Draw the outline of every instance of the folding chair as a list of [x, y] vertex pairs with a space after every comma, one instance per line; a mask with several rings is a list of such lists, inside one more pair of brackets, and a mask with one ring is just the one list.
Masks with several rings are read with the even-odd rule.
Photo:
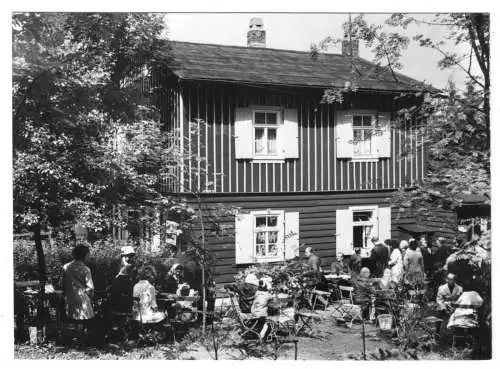
[[248, 340], [252, 339], [248, 337], [249, 335], [258, 340], [261, 345], [262, 343], [262, 338], [259, 331], [257, 329], [258, 321], [251, 319], [251, 314], [242, 313], [241, 310], [237, 304], [237, 298], [236, 294], [232, 291], [228, 290], [231, 306], [233, 314], [236, 319], [238, 324], [237, 328], [237, 332], [243, 339]]
[[361, 306], [354, 304], [353, 291], [354, 293], [354, 287], [346, 286], [338, 286], [340, 298], [336, 307], [333, 313], [336, 320], [340, 321], [344, 321], [348, 327], [351, 327], [354, 320], [363, 320], [361, 310]]
[[325, 291], [321, 291], [315, 289], [311, 291], [311, 298], [310, 303], [313, 311], [314, 310], [315, 310], [317, 302], [319, 301], [323, 306], [326, 311], [327, 306], [328, 307], [330, 295], [331, 295], [330, 292]]

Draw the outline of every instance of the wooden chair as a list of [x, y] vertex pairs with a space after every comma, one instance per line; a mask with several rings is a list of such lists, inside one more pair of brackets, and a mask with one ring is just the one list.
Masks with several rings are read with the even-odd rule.
[[313, 311], [314, 310], [316, 309], [316, 305], [318, 301], [322, 304], [325, 311], [328, 306], [331, 293], [326, 291], [321, 291], [315, 289], [311, 291], [311, 298], [310, 303]]
[[354, 299], [353, 295], [354, 291], [354, 287], [348, 286], [342, 286], [338, 286], [340, 299], [338, 300], [338, 304], [334, 311], [334, 315], [339, 315], [339, 318], [335, 318], [340, 321], [344, 320], [348, 327], [351, 327], [354, 320], [363, 320], [361, 310], [361, 306], [354, 304]]
[[257, 320], [251, 319], [251, 315], [249, 314], [242, 313], [241, 310], [237, 304], [237, 298], [236, 294], [232, 291], [228, 290], [231, 306], [233, 314], [236, 319], [238, 324], [237, 328], [237, 332], [243, 339], [248, 340], [253, 340], [249, 336], [253, 337], [254, 340], [258, 340], [259, 344], [262, 344], [262, 338], [260, 332], [257, 328], [258, 323]]

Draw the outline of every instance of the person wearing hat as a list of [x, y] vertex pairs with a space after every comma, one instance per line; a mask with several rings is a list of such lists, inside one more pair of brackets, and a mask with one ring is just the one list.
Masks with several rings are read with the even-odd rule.
[[121, 257], [120, 263], [120, 267], [123, 268], [124, 267], [133, 265], [135, 261], [135, 251], [133, 247], [131, 246], [125, 246], [121, 248], [121, 253], [120, 257]]
[[177, 294], [178, 289], [180, 285], [184, 282], [184, 270], [183, 266], [178, 263], [174, 263], [170, 269], [167, 276], [164, 289], [166, 293]]

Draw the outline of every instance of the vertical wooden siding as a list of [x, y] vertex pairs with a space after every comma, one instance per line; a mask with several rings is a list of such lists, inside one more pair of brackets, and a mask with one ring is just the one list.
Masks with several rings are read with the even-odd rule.
[[[271, 88], [255, 88], [242, 86], [184, 83], [181, 96], [174, 96], [177, 102], [183, 101], [182, 109], [174, 108], [177, 119], [175, 126], [184, 130], [184, 149], [189, 156], [199, 157], [188, 163], [184, 181], [185, 188], [215, 193], [304, 192], [373, 190], [394, 189], [411, 186], [421, 179], [423, 174], [423, 150], [421, 138], [416, 136], [414, 130], [391, 130], [391, 157], [382, 159], [377, 162], [357, 162], [336, 159], [335, 132], [335, 114], [336, 110], [359, 109], [375, 109], [381, 111], [393, 111], [397, 108], [389, 98], [382, 99], [376, 96], [347, 101], [342, 105], [320, 104], [321, 91], [288, 90], [276, 91]], [[287, 160], [283, 163], [254, 163], [248, 160], [236, 160], [234, 142], [234, 112], [236, 107], [246, 107], [250, 105], [270, 105], [298, 109], [299, 160]], [[190, 129], [190, 122], [199, 128], [199, 134]], [[403, 150], [409, 151], [410, 155], [399, 156]], [[179, 110], [183, 111], [182, 117]]]

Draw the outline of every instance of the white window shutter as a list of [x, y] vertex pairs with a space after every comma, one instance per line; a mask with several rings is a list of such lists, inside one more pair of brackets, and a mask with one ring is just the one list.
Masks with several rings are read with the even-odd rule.
[[390, 117], [391, 117], [390, 113], [379, 113], [378, 115], [379, 127], [380, 131], [376, 136], [376, 152], [378, 157], [391, 157], [391, 122]]
[[282, 148], [284, 158], [299, 159], [299, 147], [298, 124], [298, 120], [297, 109], [288, 109], [288, 108], [283, 111], [284, 117], [283, 122], [284, 122], [283, 126], [279, 130], [279, 143]]
[[336, 209], [336, 254], [338, 255], [342, 254], [349, 255], [353, 255], [353, 238], [352, 215], [352, 211], [349, 209]]
[[248, 108], [235, 108], [235, 122], [234, 126], [235, 146], [235, 159], [249, 159], [253, 157], [253, 113], [252, 109]]
[[285, 239], [285, 257], [287, 260], [299, 256], [299, 212], [285, 212], [285, 233], [284, 235]]
[[391, 239], [391, 207], [379, 207], [378, 210], [378, 232], [379, 240], [382, 242], [386, 240], [387, 239]]
[[336, 133], [335, 142], [337, 153], [337, 158], [352, 158], [353, 154], [353, 141], [352, 116], [353, 115], [346, 111], [338, 111], [337, 116]]
[[254, 217], [250, 214], [240, 214], [235, 217], [235, 246], [236, 264], [248, 264], [254, 262], [254, 242], [253, 221]]

